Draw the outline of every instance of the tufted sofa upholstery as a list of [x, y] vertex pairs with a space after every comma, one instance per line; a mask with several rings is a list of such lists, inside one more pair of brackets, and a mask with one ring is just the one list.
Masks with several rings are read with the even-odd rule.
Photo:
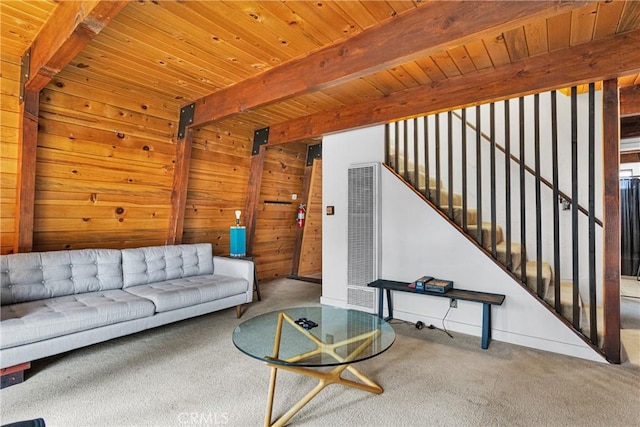
[[190, 244], [124, 249], [91, 249], [0, 255], [0, 368], [5, 368], [172, 322], [251, 302], [253, 293], [253, 265], [252, 261], [213, 256], [211, 244]]

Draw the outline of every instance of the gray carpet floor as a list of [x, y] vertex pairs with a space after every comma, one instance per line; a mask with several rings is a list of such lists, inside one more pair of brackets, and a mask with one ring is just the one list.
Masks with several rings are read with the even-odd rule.
[[[416, 329], [413, 325], [393, 321], [398, 338], [389, 350], [378, 357], [359, 363], [358, 368], [385, 388], [384, 394], [376, 395], [336, 385], [327, 387], [289, 422], [294, 426], [640, 426], [640, 367], [631, 364], [607, 365], [493, 341], [487, 351], [480, 349], [480, 338], [452, 332], [453, 338], [438, 329]], [[2, 424], [41, 417], [51, 426], [263, 426], [270, 370], [260, 362], [239, 352], [231, 342], [231, 333], [240, 322], [253, 316], [280, 308], [319, 304], [321, 285], [285, 279], [261, 284], [263, 300], [247, 306], [242, 319], [236, 319], [235, 309], [226, 310], [34, 362], [25, 382], [0, 391], [0, 420]], [[279, 371], [274, 408], [275, 415], [281, 415], [316, 384], [314, 379]]]

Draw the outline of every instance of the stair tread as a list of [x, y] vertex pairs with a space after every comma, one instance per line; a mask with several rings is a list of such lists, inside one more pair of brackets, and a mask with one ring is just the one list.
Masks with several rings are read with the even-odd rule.
[[[455, 205], [454, 203], [453, 208], [456, 209], [462, 209], [462, 205]], [[472, 211], [477, 212], [477, 209], [473, 208], [467, 208], [467, 211]], [[441, 208], [444, 209], [448, 209], [448, 205], [442, 205]]]
[[[583, 305], [581, 311], [581, 321], [580, 323], [584, 334], [588, 336], [590, 335], [590, 305]], [[596, 315], [598, 342], [601, 342], [603, 337], [602, 337], [604, 322], [604, 308], [599, 304], [596, 308]]]
[[[425, 170], [423, 165], [419, 165], [418, 172], [420, 179], [424, 181], [425, 175]], [[411, 164], [410, 166], [412, 169], [407, 169], [407, 175], [414, 176], [415, 170], [413, 164], [413, 160], [409, 159]], [[395, 164], [395, 154], [389, 154], [389, 165], [392, 166]], [[403, 166], [404, 162], [404, 155], [400, 154], [398, 157], [398, 164]], [[435, 177], [429, 176], [430, 185], [435, 185], [436, 182]], [[440, 179], [440, 184], [441, 188], [444, 188], [444, 182]]]
[[[491, 226], [491, 222], [485, 222], [483, 221], [481, 225], [482, 230], [490, 234], [492, 225]], [[499, 236], [497, 244], [501, 243], [503, 241], [502, 238], [502, 228], [500, 225], [496, 224], [496, 232]], [[469, 229], [477, 230], [477, 224], [473, 224], [468, 226]]]
[[[441, 207], [444, 203], [448, 203], [449, 197], [449, 193], [447, 189], [441, 186], [440, 191], [440, 196], [439, 203]], [[454, 205], [462, 206], [462, 196], [459, 194], [454, 192], [452, 195], [452, 200]], [[429, 198], [435, 202], [437, 193], [435, 186], [433, 187], [429, 186]]]
[[[573, 283], [565, 281], [560, 281], [560, 286], [561, 290], [560, 294], [561, 298], [561, 304], [571, 306], [573, 305]], [[579, 306], [583, 307], [582, 297], [578, 292], [578, 302]], [[554, 286], [553, 282], [550, 287], [550, 291], [549, 292], [553, 295], [552, 291]]]
[[[542, 283], [542, 292], [541, 297], [546, 298], [550, 296], [549, 292], [550, 286], [553, 276], [553, 272], [549, 263], [543, 262], [541, 263]], [[527, 261], [525, 265], [526, 277], [526, 281], [527, 287], [537, 292], [537, 261]]]
[[[481, 225], [483, 229], [491, 230], [491, 222], [483, 221]], [[502, 230], [502, 227], [498, 224], [496, 224], [496, 230]], [[477, 224], [473, 226], [476, 227], [477, 225]]]
[[[510, 250], [511, 256], [511, 265], [510, 270], [513, 272], [519, 271], [521, 267], [522, 258], [521, 244], [517, 242], [511, 242], [511, 246]], [[507, 266], [507, 246], [506, 241], [502, 241], [496, 245], [497, 258], [503, 265]]]
[[[502, 241], [496, 245], [497, 250], [500, 251], [506, 251], [506, 241]], [[518, 248], [519, 249], [521, 248], [521, 244], [518, 242], [513, 242], [512, 240], [511, 245], [512, 252], [514, 248]]]
[[[492, 226], [491, 222], [483, 222], [481, 225], [482, 233], [482, 246], [488, 250], [492, 250]], [[503, 241], [503, 234], [501, 225], [496, 224], [496, 245]], [[477, 236], [478, 224], [474, 224], [467, 227], [468, 233], [473, 237]]]
[[[537, 261], [527, 261], [526, 266], [526, 271], [528, 277], [530, 275], [534, 277], [537, 275]], [[543, 278], [550, 280], [552, 276], [552, 269], [550, 264], [546, 262], [542, 262], [541, 265]]]
[[[477, 224], [477, 210], [474, 208], [468, 208], [466, 212], [466, 216], [467, 220], [466, 222], [467, 226]], [[462, 225], [463, 211], [461, 206], [454, 205], [452, 208], [453, 212], [453, 216], [454, 222], [458, 224], [458, 225]], [[443, 212], [448, 213], [449, 207], [448, 205], [444, 205], [439, 207]]]

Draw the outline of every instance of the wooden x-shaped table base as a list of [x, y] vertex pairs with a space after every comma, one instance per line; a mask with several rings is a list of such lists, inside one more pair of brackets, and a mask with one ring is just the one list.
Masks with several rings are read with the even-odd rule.
[[[271, 372], [267, 406], [265, 420], [265, 427], [274, 426], [282, 426], [323, 389], [330, 384], [339, 384], [378, 394], [384, 392], [381, 387], [349, 363], [355, 359], [367, 348], [380, 333], [379, 330], [364, 333], [354, 337], [335, 343], [325, 343], [297, 324], [291, 317], [284, 313], [279, 313], [272, 360], [290, 363], [294, 363], [321, 354], [327, 354], [341, 364], [328, 372], [323, 372], [305, 367], [271, 363], [266, 364], [271, 367]], [[277, 372], [278, 368], [299, 374], [313, 377], [318, 379], [318, 384], [302, 398], [289, 410], [272, 424], [271, 422]], [[316, 345], [316, 349], [284, 360], [279, 359], [279, 352], [283, 321], [290, 324]], [[340, 356], [335, 350], [341, 347], [359, 342], [363, 341], [360, 345], [345, 357]], [[363, 382], [358, 382], [340, 377], [346, 369]]]

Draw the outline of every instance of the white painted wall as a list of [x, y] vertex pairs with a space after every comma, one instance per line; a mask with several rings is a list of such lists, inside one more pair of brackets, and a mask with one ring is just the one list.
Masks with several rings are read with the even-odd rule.
[[636, 176], [640, 176], [640, 162], [635, 162], [637, 163], [629, 163], [621, 164], [620, 167], [620, 176], [623, 177]]
[[632, 138], [627, 138], [620, 141], [620, 147], [621, 151], [629, 151], [636, 150], [640, 149], [640, 137], [634, 137]]
[[[453, 280], [456, 287], [505, 294], [506, 300], [502, 307], [493, 309], [493, 339], [511, 343], [603, 362], [603, 358], [588, 346], [551, 313], [534, 301], [532, 297], [461, 234], [452, 227], [435, 211], [385, 169], [381, 167], [382, 242], [381, 274], [383, 278], [408, 282], [425, 274]], [[335, 216], [323, 216], [323, 293], [321, 301], [325, 305], [346, 306], [347, 262], [347, 172], [350, 164], [382, 162], [384, 157], [384, 126], [377, 126], [326, 136], [323, 141], [323, 205], [335, 207]], [[448, 308], [448, 299], [399, 293], [394, 294], [394, 317], [414, 322], [418, 320], [440, 327]], [[443, 323], [449, 331], [480, 336], [482, 319], [482, 304], [460, 301], [457, 309], [451, 309]]]
[[[351, 164], [360, 163], [381, 163], [384, 159], [384, 127], [371, 127], [354, 131], [350, 131], [325, 137], [323, 141], [323, 240], [323, 282], [331, 286], [323, 286], [323, 303], [339, 306], [345, 306], [347, 299], [347, 231], [348, 169]], [[335, 215], [326, 216], [326, 206], [335, 206]], [[331, 148], [326, 148], [327, 141]]]

